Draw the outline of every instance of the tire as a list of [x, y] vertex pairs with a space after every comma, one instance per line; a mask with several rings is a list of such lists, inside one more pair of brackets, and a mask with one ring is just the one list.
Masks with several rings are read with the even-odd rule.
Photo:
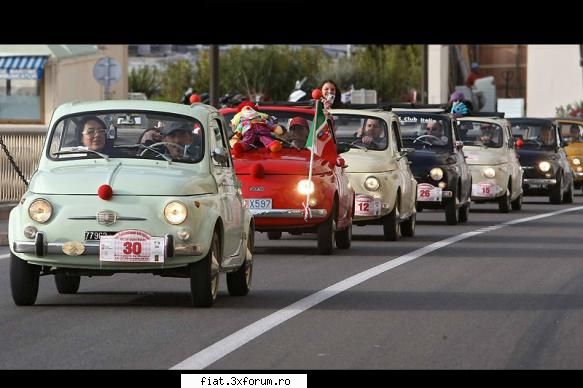
[[55, 283], [57, 289], [60, 294], [74, 294], [78, 292], [80, 285], [80, 276], [68, 276], [63, 273], [56, 273], [54, 277]]
[[522, 205], [523, 195], [522, 192], [515, 200], [511, 202], [512, 210], [516, 210], [517, 211], [522, 209]]
[[563, 195], [563, 203], [573, 203], [574, 199], [574, 187], [572, 182], [569, 186], [569, 188]]
[[25, 306], [34, 305], [37, 298], [39, 286], [40, 266], [30, 264], [24, 260], [21, 259], [11, 253], [10, 274], [10, 280], [12, 296], [14, 303], [19, 306]]
[[407, 237], [414, 237], [415, 233], [416, 221], [416, 213], [413, 213], [408, 219], [401, 224], [401, 232], [402, 236]]
[[398, 197], [393, 209], [388, 215], [383, 218], [383, 229], [384, 239], [387, 241], [397, 241], [400, 237], [401, 231], [400, 222], [399, 201]]
[[253, 261], [254, 239], [254, 228], [251, 226], [247, 243], [247, 251], [245, 255], [245, 259], [239, 269], [235, 272], [227, 273], [227, 287], [230, 296], [246, 296], [249, 292], [252, 279]]
[[549, 199], [550, 203], [555, 204], [561, 204], [563, 196], [562, 189], [562, 181], [560, 177], [559, 175], [559, 177], [556, 184], [552, 186], [549, 190]]
[[471, 201], [470, 201], [468, 197], [468, 202], [464, 205], [459, 208], [458, 211], [458, 219], [460, 223], [464, 223], [468, 221], [468, 219], [470, 208]]
[[267, 234], [269, 240], [277, 240], [281, 239], [282, 235], [282, 232], [280, 231], [268, 231]]
[[336, 201], [333, 202], [332, 208], [332, 212], [330, 216], [322, 223], [318, 226], [317, 237], [317, 247], [319, 254], [324, 255], [329, 255], [332, 253], [335, 242], [336, 215]]
[[507, 189], [505, 194], [502, 197], [498, 198], [498, 202], [499, 212], [502, 213], [509, 213], [511, 208], [511, 203], [509, 190]]
[[456, 225], [458, 222], [458, 212], [456, 206], [456, 198], [455, 192], [453, 197], [448, 199], [447, 200], [445, 204], [445, 209], [446, 223], [449, 225]]
[[351, 245], [352, 235], [352, 223], [350, 223], [348, 227], [342, 230], [335, 232], [336, 247], [339, 249], [349, 249]]
[[221, 257], [220, 241], [216, 230], [213, 234], [211, 245], [208, 254], [203, 259], [191, 264], [190, 269], [191, 269], [190, 280], [192, 305], [196, 307], [211, 307], [215, 301], [218, 293], [219, 275], [219, 268]]

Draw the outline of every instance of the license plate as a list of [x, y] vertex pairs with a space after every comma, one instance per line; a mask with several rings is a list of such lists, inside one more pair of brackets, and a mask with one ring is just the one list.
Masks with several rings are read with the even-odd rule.
[[272, 209], [272, 199], [270, 198], [263, 198], [259, 199], [247, 199], [245, 200], [246, 206], [250, 209]]
[[99, 241], [101, 236], [107, 236], [114, 235], [118, 232], [114, 231], [85, 231], [85, 238], [83, 238], [87, 241]]
[[136, 230], [123, 230], [111, 236], [101, 236], [99, 257], [100, 261], [127, 262], [157, 262], [164, 263], [165, 241], [163, 237], [153, 237], [144, 231]]
[[371, 196], [367, 195], [357, 195], [355, 199], [355, 216], [376, 216], [380, 215], [381, 203], [379, 199], [376, 199]]
[[417, 189], [417, 201], [440, 202], [442, 199], [442, 189], [438, 187], [433, 186], [429, 184], [418, 184]]
[[480, 183], [478, 184], [472, 184], [472, 196], [477, 197], [482, 197], [491, 198], [496, 196], [497, 192], [497, 188], [495, 184], [489, 183]]

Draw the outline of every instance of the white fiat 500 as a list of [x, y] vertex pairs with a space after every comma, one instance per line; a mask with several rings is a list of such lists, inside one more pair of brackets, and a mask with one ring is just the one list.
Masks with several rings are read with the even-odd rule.
[[333, 116], [336, 129], [336, 137], [339, 145], [349, 146], [350, 150], [342, 155], [345, 160], [347, 174], [351, 185], [355, 192], [355, 213], [352, 221], [359, 226], [370, 224], [382, 225], [385, 240], [397, 240], [401, 235], [410, 237], [414, 235], [416, 220], [416, 197], [417, 183], [409, 167], [407, 154], [415, 151], [403, 147], [400, 134], [399, 117], [392, 112], [379, 110], [375, 111], [351, 109], [333, 109], [329, 111]]
[[162, 102], [120, 100], [63, 104], [54, 111], [38, 168], [18, 206], [11, 211], [9, 223], [9, 241], [11, 253], [10, 279], [13, 299], [17, 305], [31, 305], [36, 302], [40, 275], [53, 275], [59, 293], [72, 294], [78, 292], [81, 276], [111, 275], [119, 272], [150, 273], [161, 276], [189, 278], [193, 306], [211, 306], [217, 296], [219, 273], [226, 272], [228, 290], [231, 295], [247, 295], [251, 283], [254, 227], [252, 216], [242, 204], [240, 184], [235, 175], [226, 137], [224, 119], [215, 108], [202, 104], [186, 105]]
[[458, 119], [458, 130], [464, 145], [464, 152], [466, 156], [466, 161], [469, 166], [472, 177], [472, 189], [471, 200], [477, 203], [490, 202], [498, 202], [499, 212], [506, 213], [512, 210], [520, 210], [522, 206], [523, 189], [522, 188], [523, 174], [515, 148], [515, 141], [512, 136], [510, 123], [504, 118], [492, 116], [493, 117], [464, 117]]

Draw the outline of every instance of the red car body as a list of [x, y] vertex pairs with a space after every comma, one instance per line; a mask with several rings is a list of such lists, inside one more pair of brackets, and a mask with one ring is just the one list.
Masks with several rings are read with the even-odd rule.
[[[297, 234], [305, 232], [318, 232], [318, 248], [322, 254], [330, 254], [335, 239], [338, 248], [348, 248], [351, 242], [355, 195], [343, 170], [344, 161], [338, 153], [333, 132], [333, 123], [330, 118], [325, 135], [331, 138], [321, 148], [320, 156], [315, 153], [313, 162], [312, 179], [314, 190], [310, 197], [311, 218], [305, 220], [305, 207], [306, 195], [298, 193], [298, 183], [308, 178], [310, 161], [310, 150], [284, 146], [280, 152], [273, 153], [261, 145], [257, 148], [233, 157], [236, 174], [242, 184], [242, 194], [245, 202], [254, 216], [256, 231], [267, 232], [270, 239], [278, 239], [283, 231]], [[259, 105], [258, 111], [274, 116], [278, 119], [279, 124], [286, 128], [292, 117], [300, 116], [311, 122], [314, 118], [315, 108], [304, 107]], [[219, 111], [229, 122], [238, 111], [234, 108], [224, 108]], [[328, 241], [326, 235], [333, 231], [332, 242]]]

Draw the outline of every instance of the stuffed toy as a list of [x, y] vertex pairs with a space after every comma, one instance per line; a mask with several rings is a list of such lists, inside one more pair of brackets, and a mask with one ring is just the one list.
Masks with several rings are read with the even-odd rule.
[[250, 150], [257, 141], [259, 141], [272, 152], [279, 152], [282, 147], [281, 142], [273, 139], [271, 135], [272, 132], [278, 135], [283, 135], [283, 130], [280, 126], [276, 124], [274, 119], [268, 115], [263, 113], [257, 112], [256, 107], [252, 102], [244, 102], [237, 107], [239, 111], [230, 122], [235, 133], [231, 141], [231, 145], [235, 156], [239, 155], [243, 152]]

